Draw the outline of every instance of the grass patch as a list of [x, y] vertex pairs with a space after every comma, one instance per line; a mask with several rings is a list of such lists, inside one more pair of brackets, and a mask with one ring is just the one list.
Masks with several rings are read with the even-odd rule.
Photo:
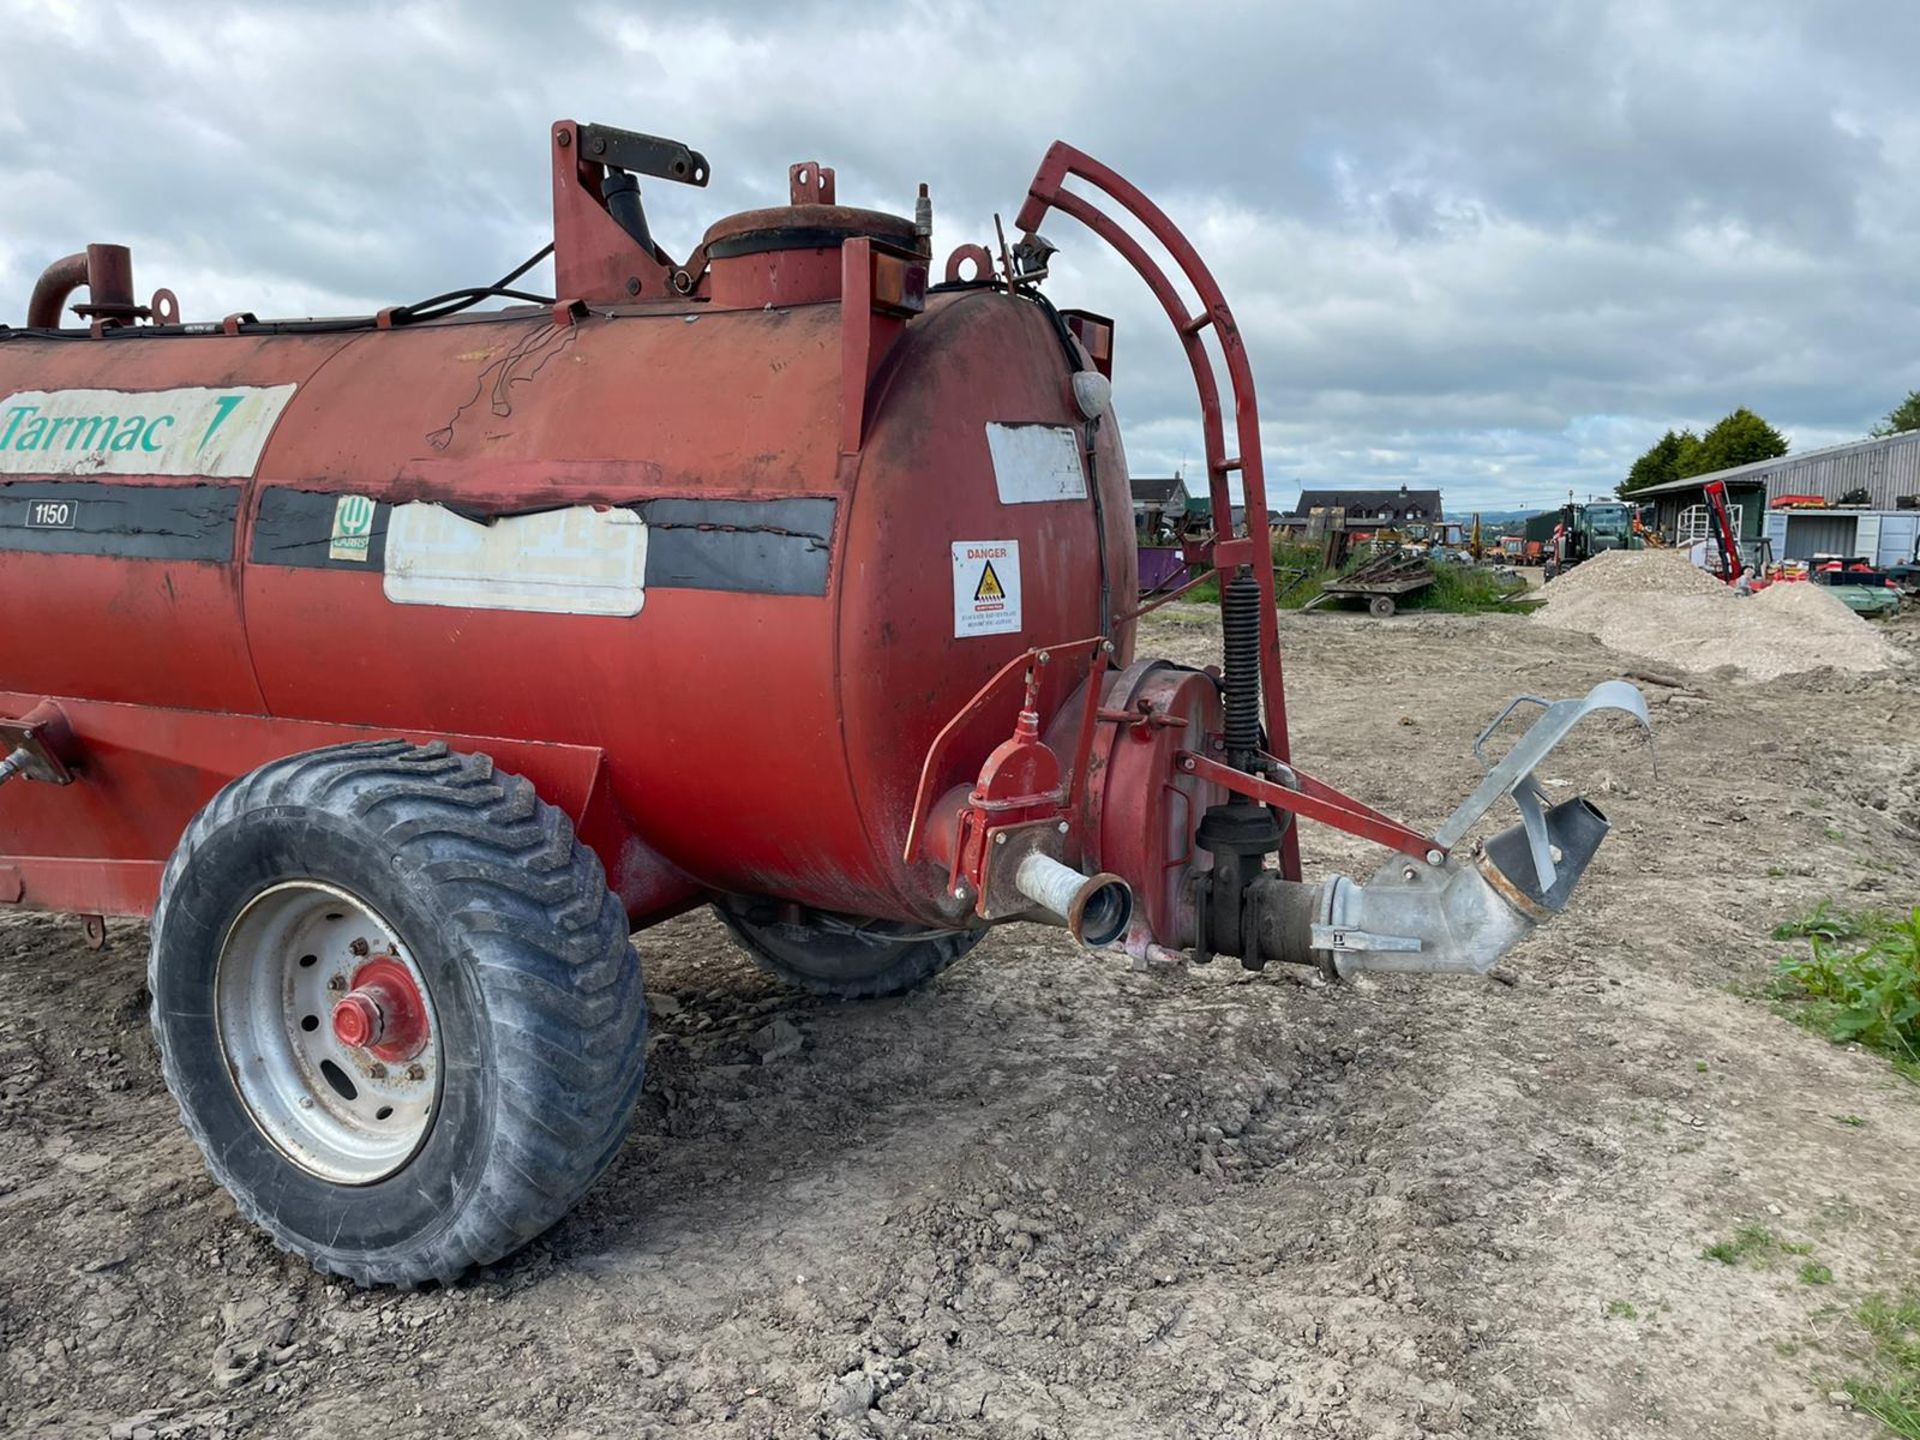
[[1517, 578], [1504, 579], [1489, 569], [1451, 563], [1436, 563], [1435, 582], [1432, 586], [1395, 602], [1402, 609], [1462, 614], [1511, 612], [1513, 608], [1507, 601], [1508, 596], [1526, 590], [1525, 582]]
[[1771, 1255], [1776, 1239], [1765, 1227], [1749, 1225], [1741, 1228], [1731, 1240], [1717, 1242], [1703, 1249], [1702, 1257], [1728, 1265], [1737, 1265], [1748, 1259]]
[[[1320, 593], [1321, 585], [1337, 571], [1321, 566], [1322, 549], [1319, 544], [1307, 544], [1276, 540], [1272, 548], [1275, 577], [1276, 609], [1296, 610]], [[1219, 600], [1218, 577], [1210, 577], [1186, 593], [1183, 599], [1197, 604], [1217, 604]]]
[[1800, 1267], [1798, 1274], [1801, 1283], [1814, 1286], [1829, 1285], [1833, 1280], [1833, 1273], [1827, 1265], [1809, 1260]]
[[[1525, 582], [1516, 577], [1505, 581], [1489, 569], [1448, 562], [1434, 562], [1435, 583], [1423, 591], [1394, 599], [1398, 609], [1462, 613], [1481, 613], [1510, 610], [1505, 597], [1526, 589]], [[1321, 564], [1322, 546], [1276, 539], [1272, 551], [1275, 573], [1276, 608], [1296, 611], [1318, 596], [1329, 579], [1356, 569], [1376, 558], [1368, 546], [1350, 555], [1344, 564], [1331, 570]], [[1209, 577], [1182, 598], [1199, 604], [1218, 604], [1218, 579]]]
[[1844, 1386], [1856, 1405], [1900, 1436], [1920, 1440], [1920, 1291], [1908, 1291], [1893, 1300], [1876, 1294], [1863, 1301], [1854, 1313], [1870, 1339], [1869, 1375], [1847, 1379]]
[[1702, 1251], [1702, 1258], [1711, 1259], [1730, 1266], [1750, 1263], [1759, 1268], [1768, 1268], [1780, 1256], [1805, 1256], [1811, 1252], [1811, 1244], [1783, 1241], [1764, 1226], [1747, 1225], [1740, 1228], [1730, 1240], [1721, 1241], [1707, 1247]]
[[1773, 994], [1792, 1020], [1840, 1044], [1857, 1044], [1889, 1058], [1908, 1078], [1920, 1078], [1920, 907], [1898, 917], [1875, 911], [1849, 912], [1823, 902], [1806, 916], [1778, 927], [1773, 933], [1775, 939], [1804, 941], [1807, 948], [1780, 958]]
[[1609, 1317], [1629, 1319], [1638, 1319], [1638, 1311], [1632, 1303], [1621, 1299], [1615, 1299], [1607, 1302], [1604, 1313]]

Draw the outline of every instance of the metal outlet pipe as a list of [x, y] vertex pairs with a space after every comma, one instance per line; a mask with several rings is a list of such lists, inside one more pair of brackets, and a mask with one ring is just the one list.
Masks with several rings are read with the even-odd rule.
[[1258, 932], [1247, 937], [1265, 960], [1316, 965], [1328, 956], [1342, 978], [1363, 971], [1438, 974], [1483, 974], [1549, 916], [1563, 908], [1610, 828], [1605, 815], [1583, 797], [1545, 811], [1545, 835], [1555, 867], [1553, 884], [1541, 889], [1524, 826], [1515, 826], [1490, 840], [1474, 863], [1431, 866], [1403, 857], [1388, 863], [1364, 885], [1338, 875], [1320, 887], [1288, 882], [1267, 871], [1249, 887]]
[[1107, 872], [1090, 877], [1045, 855], [1032, 852], [1021, 861], [1015, 873], [1015, 888], [1066, 926], [1080, 943], [1098, 949], [1126, 936], [1133, 914], [1133, 895], [1125, 880]]

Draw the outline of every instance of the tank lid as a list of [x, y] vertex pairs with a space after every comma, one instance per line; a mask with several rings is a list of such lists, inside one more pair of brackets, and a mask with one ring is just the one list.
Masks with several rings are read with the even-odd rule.
[[708, 257], [715, 260], [785, 250], [839, 248], [848, 238], [869, 237], [908, 250], [920, 248], [913, 220], [887, 213], [831, 204], [805, 203], [747, 211], [721, 219], [709, 228], [702, 241]]

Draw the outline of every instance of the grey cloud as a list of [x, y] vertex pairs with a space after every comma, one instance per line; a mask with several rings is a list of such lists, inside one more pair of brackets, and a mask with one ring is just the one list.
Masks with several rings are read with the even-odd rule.
[[[1856, 435], [1920, 378], [1920, 276], [1910, 258], [1920, 219], [1920, 109], [1909, 80], [1920, 9], [1896, 0], [1812, 8], [1785, 0], [1618, 0], [1570, 7], [1501, 0], [1452, 3], [1075, 4], [1045, 12], [982, 4], [396, 4], [68, 5], [1, 0], [9, 84], [0, 90], [0, 315], [17, 317], [38, 268], [92, 238], [132, 243], [140, 285], [173, 284], [193, 313], [359, 311], [496, 276], [547, 238], [546, 123], [564, 114], [677, 135], [710, 155], [716, 180], [705, 193], [650, 186], [648, 202], [664, 241], [685, 251], [714, 217], [782, 195], [788, 161], [816, 158], [838, 167], [844, 200], [904, 209], [920, 180], [933, 184], [940, 248], [989, 235], [994, 210], [1011, 215], [1047, 142], [1066, 137], [1141, 183], [1196, 237], [1228, 289], [1259, 376], [1271, 486], [1420, 481], [1445, 486], [1451, 506], [1532, 504], [1610, 486], [1659, 430], [1751, 404], [1806, 444]], [[1115, 314], [1120, 324], [1118, 397], [1134, 468], [1145, 474], [1200, 453], [1186, 365], [1150, 295], [1090, 237], [1056, 217], [1057, 298]]]

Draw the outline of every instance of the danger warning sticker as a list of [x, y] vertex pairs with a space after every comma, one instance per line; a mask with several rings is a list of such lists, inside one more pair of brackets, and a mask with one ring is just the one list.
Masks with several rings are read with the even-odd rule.
[[952, 542], [955, 625], [955, 637], [1016, 633], [1022, 629], [1019, 548], [1017, 540]]

